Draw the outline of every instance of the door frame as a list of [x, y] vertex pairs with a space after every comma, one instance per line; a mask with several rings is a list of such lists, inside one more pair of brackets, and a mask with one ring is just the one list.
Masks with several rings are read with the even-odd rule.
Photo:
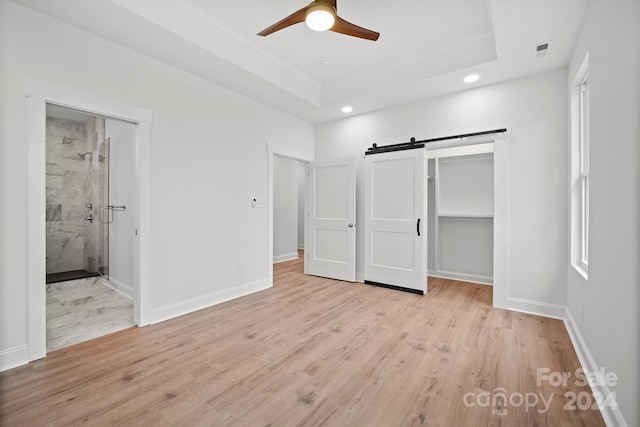
[[[307, 165], [315, 160], [315, 154], [271, 143], [267, 143], [267, 180], [268, 184], [267, 195], [267, 268], [268, 272], [267, 283], [267, 287], [273, 287], [273, 181], [274, 161], [273, 156], [276, 155], [287, 158], [304, 162]], [[304, 231], [305, 237], [305, 245], [308, 240], [307, 237], [308, 230], [307, 229], [308, 223], [307, 214], [304, 215], [305, 221]], [[304, 212], [308, 211], [307, 182], [305, 182], [305, 201]], [[304, 272], [306, 275], [308, 268], [305, 255], [304, 262]], [[308, 177], [305, 173], [305, 181], [308, 181]]]
[[134, 238], [134, 321], [137, 326], [149, 325], [149, 289], [151, 265], [150, 257], [151, 215], [151, 134], [152, 112], [146, 109], [93, 95], [84, 91], [28, 79], [25, 83], [25, 90], [28, 153], [27, 190], [28, 199], [27, 216], [27, 304], [28, 318], [27, 337], [29, 362], [46, 356], [46, 231], [44, 217], [46, 202], [46, 104], [52, 104], [125, 121], [135, 124], [134, 159], [134, 202], [133, 211], [136, 234]]
[[469, 137], [459, 140], [437, 142], [427, 145], [427, 158], [430, 150], [468, 146], [489, 143], [494, 143], [494, 209], [493, 254], [494, 258], [493, 269], [492, 306], [495, 308], [508, 309], [509, 276], [510, 272], [509, 265], [509, 259], [510, 247], [509, 243], [510, 225], [510, 212], [509, 208], [510, 198], [510, 183], [509, 178], [510, 160], [511, 126], [503, 126], [507, 131], [501, 134], [484, 135], [473, 137]]

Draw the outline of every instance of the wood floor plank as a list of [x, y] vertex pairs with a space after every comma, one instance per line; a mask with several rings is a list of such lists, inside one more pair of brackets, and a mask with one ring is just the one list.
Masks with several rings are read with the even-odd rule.
[[[565, 409], [568, 393], [592, 392], [588, 386], [576, 385], [574, 380], [559, 386], [543, 381], [538, 385], [538, 368], [574, 374], [580, 365], [562, 321], [492, 308], [491, 286], [430, 277], [425, 297], [357, 283], [350, 283], [303, 275], [303, 258], [274, 265], [274, 288], [145, 328], [134, 328], [52, 352], [44, 359], [0, 374], [0, 426], [76, 425], [279, 426], [361, 425], [368, 426], [534, 426], [605, 425], [598, 410]], [[548, 406], [539, 401], [532, 406], [517, 405], [517, 395], [552, 397]]]

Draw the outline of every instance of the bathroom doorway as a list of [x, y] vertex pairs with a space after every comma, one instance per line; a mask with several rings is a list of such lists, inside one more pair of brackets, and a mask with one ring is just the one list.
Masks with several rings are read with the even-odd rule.
[[131, 209], [133, 199], [134, 161], [135, 124], [55, 105], [46, 104], [46, 319], [47, 352], [133, 326], [134, 322], [133, 283], [133, 242], [134, 230]]
[[[26, 361], [33, 361], [47, 356], [46, 265], [46, 226], [44, 215], [46, 211], [46, 105], [55, 105], [101, 117], [117, 119], [133, 125], [135, 129], [133, 166], [134, 174], [133, 180], [125, 183], [134, 192], [132, 206], [127, 208], [134, 225], [133, 254], [127, 256], [133, 265], [133, 290], [134, 322], [137, 327], [150, 324], [151, 313], [150, 300], [151, 254], [151, 126], [153, 115], [151, 110], [86, 91], [36, 80], [27, 79], [25, 83], [25, 93], [28, 136], [28, 183], [27, 252], [27, 291], [28, 311], [27, 344], [22, 350], [22, 358]], [[110, 260], [109, 282], [114, 284], [113, 260]], [[110, 249], [111, 256], [114, 251]]]

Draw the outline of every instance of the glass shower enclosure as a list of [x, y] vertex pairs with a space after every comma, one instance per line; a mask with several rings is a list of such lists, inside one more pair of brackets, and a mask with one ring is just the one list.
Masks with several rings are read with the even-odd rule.
[[98, 167], [96, 171], [98, 181], [100, 184], [98, 194], [98, 226], [96, 231], [98, 235], [96, 248], [97, 252], [96, 256], [97, 262], [97, 272], [102, 276], [107, 279], [109, 278], [109, 224], [113, 222], [113, 217], [112, 206], [109, 202], [109, 164], [110, 138], [107, 138], [99, 144], [98, 151]]
[[109, 253], [110, 247], [110, 226], [114, 221], [116, 211], [126, 211], [126, 205], [115, 205], [110, 202], [110, 146], [111, 142], [110, 138], [106, 138], [98, 147], [99, 167], [97, 170], [98, 178], [100, 182], [99, 202], [98, 203], [99, 215], [98, 217], [100, 225], [98, 232], [98, 249], [97, 253], [98, 267], [98, 273], [108, 280], [109, 276], [110, 257]]

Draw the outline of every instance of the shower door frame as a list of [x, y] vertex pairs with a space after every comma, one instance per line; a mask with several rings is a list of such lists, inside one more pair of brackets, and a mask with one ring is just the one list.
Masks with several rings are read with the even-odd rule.
[[[99, 253], [97, 258], [99, 261], [97, 266], [98, 274], [109, 281], [110, 253], [110, 216], [114, 215], [111, 209], [107, 209], [110, 203], [110, 137], [105, 137], [103, 143], [107, 151], [104, 157], [105, 164], [103, 166], [106, 170], [103, 179], [99, 184], [100, 188], [105, 192], [99, 199], [97, 203], [100, 213], [97, 219], [102, 228], [102, 239], [101, 243], [102, 255], [101, 262], [100, 260]], [[107, 214], [107, 221], [103, 222], [103, 212], [106, 208]], [[100, 157], [100, 144], [98, 144], [98, 154]]]
[[134, 200], [132, 210], [134, 221], [135, 236], [132, 236], [134, 244], [134, 321], [137, 326], [150, 324], [149, 289], [150, 270], [151, 186], [150, 165], [152, 111], [143, 108], [96, 96], [80, 90], [54, 85], [39, 81], [25, 80], [26, 114], [28, 133], [28, 168], [27, 267], [28, 347], [27, 352], [28, 362], [46, 357], [46, 239], [44, 214], [46, 203], [46, 103], [79, 110], [88, 113], [129, 122], [135, 124], [134, 159]]

